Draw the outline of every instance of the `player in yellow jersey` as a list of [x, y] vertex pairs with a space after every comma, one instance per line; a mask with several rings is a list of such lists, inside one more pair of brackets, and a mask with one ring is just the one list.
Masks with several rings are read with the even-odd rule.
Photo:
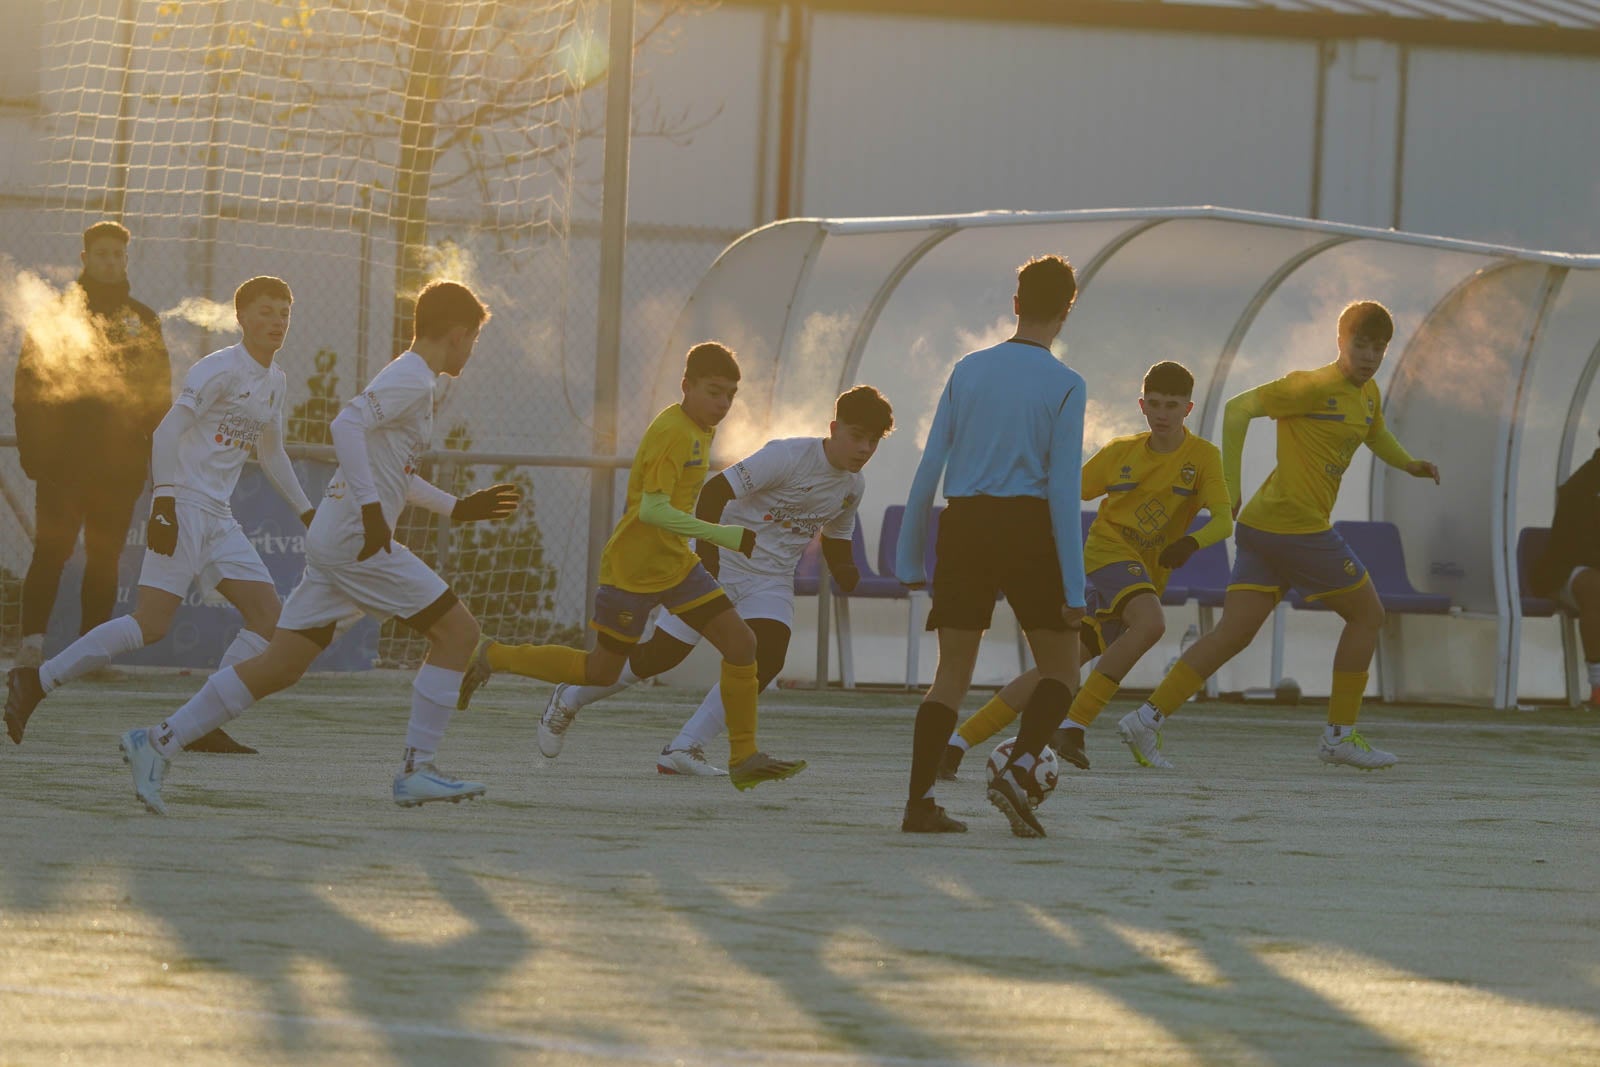
[[1237, 517], [1235, 562], [1219, 626], [1185, 651], [1145, 704], [1123, 718], [1117, 728], [1141, 765], [1171, 767], [1160, 751], [1162, 724], [1224, 664], [1248, 645], [1290, 587], [1338, 612], [1345, 624], [1334, 655], [1328, 724], [1318, 748], [1321, 761], [1369, 770], [1395, 765], [1397, 756], [1371, 747], [1355, 728], [1384, 613], [1364, 566], [1332, 527], [1331, 514], [1343, 474], [1362, 443], [1383, 461], [1418, 478], [1440, 479], [1435, 464], [1412, 458], [1385, 425], [1378, 388], [1371, 379], [1381, 365], [1394, 328], [1387, 308], [1366, 300], [1346, 306], [1338, 321], [1336, 362], [1312, 370], [1295, 372], [1230, 399], [1225, 410], [1222, 453], [1230, 498], [1239, 502], [1242, 448], [1250, 420], [1265, 416], [1277, 422], [1277, 466]]
[[[1234, 526], [1218, 448], [1185, 428], [1185, 419], [1192, 409], [1193, 375], [1179, 363], [1161, 362], [1147, 371], [1139, 404], [1150, 430], [1114, 439], [1098, 451], [1082, 469], [1083, 500], [1105, 498], [1083, 545], [1091, 624], [1083, 629], [1084, 655], [1101, 658], [1073, 700], [1067, 719], [1051, 741], [1059, 756], [1083, 770], [1090, 766], [1084, 749], [1084, 732], [1115, 694], [1128, 671], [1163, 637], [1165, 628], [1160, 598], [1171, 572], [1201, 548], [1225, 539]], [[1014, 719], [1016, 703], [1025, 701], [1033, 672], [1029, 672], [996, 695], [952, 735], [939, 773], [952, 779], [966, 750], [993, 735]], [[1210, 521], [1190, 535], [1187, 528], [1201, 509], [1209, 512]]]
[[[687, 542], [694, 537], [749, 556], [755, 548], [755, 533], [742, 527], [709, 523], [693, 517], [694, 504], [706, 477], [714, 429], [729, 412], [741, 376], [734, 354], [723, 345], [708, 341], [689, 350], [682, 382], [683, 401], [660, 412], [645, 433], [631, 466], [624, 514], [603, 550], [592, 628], [598, 632], [596, 647], [588, 652], [564, 646], [502, 645], [486, 638], [479, 642], [462, 680], [458, 708], [466, 708], [473, 692], [499, 670], [555, 683], [606, 686], [614, 683], [643, 632], [650, 612], [660, 604], [709, 640], [722, 655], [721, 687], [730, 744], [729, 778], [739, 790], [799, 774], [806, 762], [777, 760], [759, 751], [755, 742], [757, 711], [757, 643], [754, 634]], [[558, 755], [573, 717], [553, 697], [540, 723], [539, 745], [546, 757]]]

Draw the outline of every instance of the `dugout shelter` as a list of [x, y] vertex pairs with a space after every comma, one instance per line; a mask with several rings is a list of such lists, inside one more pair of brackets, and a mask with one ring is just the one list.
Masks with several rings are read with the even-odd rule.
[[[1400, 534], [1407, 576], [1416, 590], [1449, 596], [1453, 611], [1443, 616], [1390, 615], [1381, 652], [1383, 696], [1515, 706], [1519, 698], [1559, 698], [1572, 693], [1577, 655], [1571, 619], [1525, 620], [1516, 549], [1524, 530], [1549, 525], [1556, 487], [1600, 442], [1600, 398], [1591, 394], [1600, 353], [1600, 259], [1234, 210], [1201, 208], [1000, 213], [932, 217], [786, 220], [752, 231], [727, 248], [696, 287], [664, 348], [654, 388], [658, 405], [674, 401], [682, 355], [696, 341], [715, 337], [735, 347], [745, 372], [739, 401], [718, 439], [719, 458], [729, 462], [771, 437], [820, 433], [838, 391], [864, 381], [886, 391], [899, 424], [870, 466], [861, 522], [873, 557], [885, 507], [903, 502], [945, 374], [961, 355], [1010, 335], [1014, 268], [1035, 254], [1065, 254], [1079, 270], [1080, 294], [1056, 352], [1086, 377], [1090, 392], [1085, 455], [1113, 436], [1145, 429], [1136, 401], [1145, 369], [1161, 359], [1183, 362], [1197, 378], [1190, 429], [1220, 441], [1222, 407], [1230, 396], [1293, 370], [1315, 367], [1334, 358], [1337, 313], [1352, 299], [1379, 299], [1394, 311], [1397, 331], [1378, 379], [1388, 424], [1413, 455], [1438, 462], [1444, 479], [1438, 488], [1390, 469], [1362, 449], [1345, 475], [1334, 519], [1391, 522]], [[1257, 422], [1245, 444], [1244, 489], [1251, 494], [1272, 467], [1275, 435]], [[1308, 674], [1324, 673], [1331, 648], [1310, 649]]]

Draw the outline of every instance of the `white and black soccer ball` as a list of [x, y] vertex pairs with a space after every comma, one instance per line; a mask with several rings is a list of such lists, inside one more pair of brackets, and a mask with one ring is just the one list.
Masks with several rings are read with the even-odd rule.
[[[1042, 791], [1042, 798], [1036, 801], [1030, 793], [1030, 802], [1036, 807], [1049, 797], [1056, 787], [1059, 779], [1059, 761], [1053, 749], [1047, 745], [1042, 751], [1032, 770], [1035, 781]], [[1002, 742], [990, 754], [986, 770], [986, 782], [992, 782], [1002, 771], [1011, 758], [1017, 738], [1013, 737]]]

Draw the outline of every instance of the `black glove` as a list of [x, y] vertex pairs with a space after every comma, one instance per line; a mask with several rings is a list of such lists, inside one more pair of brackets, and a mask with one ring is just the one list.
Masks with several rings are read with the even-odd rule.
[[834, 580], [844, 594], [850, 594], [860, 582], [860, 572], [855, 566], [835, 568], [829, 568]]
[[751, 557], [756, 544], [756, 535], [754, 531], [744, 528], [739, 551], [747, 558]]
[[509, 516], [515, 512], [521, 500], [521, 489], [514, 484], [502, 483], [473, 493], [458, 500], [451, 513], [452, 520], [458, 522], [470, 522], [486, 520], [498, 520]]
[[158, 554], [169, 557], [174, 555], [178, 538], [178, 522], [175, 510], [175, 501], [173, 497], [164, 496], [152, 499], [150, 515], [147, 526], [147, 546]]
[[1192, 536], [1186, 535], [1168, 545], [1161, 553], [1158, 559], [1159, 565], [1169, 570], [1174, 570], [1184, 565], [1200, 547], [1196, 539]]
[[308, 529], [314, 519], [316, 511], [315, 507], [303, 512], [300, 516], [300, 522]]
[[391, 531], [384, 517], [379, 503], [362, 504], [361, 510], [364, 538], [362, 550], [356, 558], [358, 562], [367, 560], [381, 551], [390, 552]]
[[714, 578], [718, 577], [720, 572], [720, 547], [705, 538], [697, 538], [695, 542], [695, 550], [707, 572]]

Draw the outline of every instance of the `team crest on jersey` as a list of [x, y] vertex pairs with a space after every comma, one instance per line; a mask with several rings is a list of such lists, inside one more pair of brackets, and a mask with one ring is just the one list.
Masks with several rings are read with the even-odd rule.
[[1121, 469], [1121, 474], [1125, 477], [1132, 475], [1132, 470], [1131, 466], [1125, 465]]
[[1185, 486], [1191, 486], [1194, 482], [1197, 476], [1197, 469], [1193, 463], [1186, 462], [1180, 470], [1180, 478]]
[[1375, 413], [1375, 402], [1373, 398], [1369, 397], [1367, 400], [1367, 408], [1370, 416]]
[[702, 447], [699, 440], [694, 440], [692, 444], [691, 458], [685, 465], [685, 469], [702, 466], [704, 462], [702, 455]]
[[841, 510], [848, 510], [857, 502], [854, 493], [845, 495], [841, 503]]
[[1325, 405], [1330, 409], [1338, 408], [1338, 398], [1334, 396], [1330, 396], [1325, 399]]
[[1357, 569], [1354, 561], [1348, 558], [1343, 561], [1343, 570], [1347, 576], [1353, 577], [1357, 574]]
[[1127, 569], [1130, 576], [1137, 578], [1144, 576], [1144, 570], [1140, 564], [1136, 563], [1128, 563]]

